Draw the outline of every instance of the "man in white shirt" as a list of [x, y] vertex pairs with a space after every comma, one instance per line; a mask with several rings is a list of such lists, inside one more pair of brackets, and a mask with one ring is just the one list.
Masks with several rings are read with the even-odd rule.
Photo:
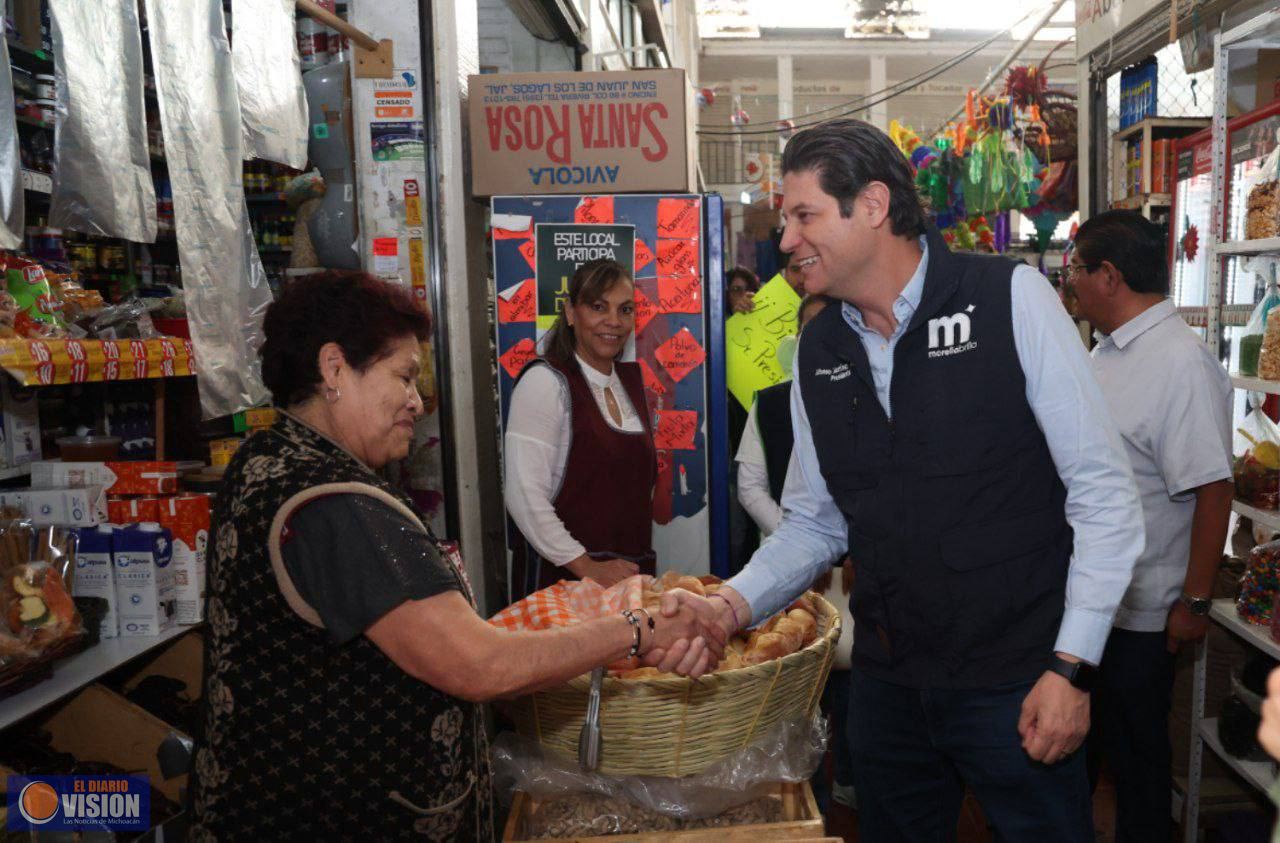
[[1079, 314], [1098, 328], [1098, 344], [1091, 355], [1095, 372], [1124, 443], [1141, 499], [1146, 543], [1119, 609], [1101, 662], [1099, 682], [1092, 697], [1094, 729], [1088, 742], [1092, 773], [1103, 759], [1112, 771], [1117, 791], [1116, 841], [1169, 840], [1171, 829], [1171, 752], [1168, 736], [1168, 718], [1176, 652], [1182, 644], [1200, 640], [1207, 632], [1209, 600], [1224, 546], [1233, 493], [1231, 462], [1231, 385], [1228, 375], [1210, 350], [1177, 315], [1169, 298], [1163, 231], [1134, 212], [1110, 211], [1088, 219], [1080, 228], [1068, 271], [1079, 299]]

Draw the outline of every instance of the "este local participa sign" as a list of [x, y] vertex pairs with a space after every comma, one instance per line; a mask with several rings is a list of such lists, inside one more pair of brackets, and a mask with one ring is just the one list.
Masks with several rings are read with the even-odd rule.
[[691, 192], [693, 172], [686, 112], [689, 91], [683, 70], [646, 70], [625, 72], [486, 74], [469, 77], [473, 193], [478, 196], [558, 193]]

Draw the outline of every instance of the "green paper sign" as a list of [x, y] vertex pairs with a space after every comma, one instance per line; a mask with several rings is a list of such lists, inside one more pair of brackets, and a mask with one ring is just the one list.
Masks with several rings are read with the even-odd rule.
[[726, 323], [726, 371], [729, 390], [744, 408], [749, 409], [757, 391], [785, 380], [789, 377], [778, 359], [778, 348], [785, 338], [796, 336], [798, 327], [798, 313], [801, 299], [781, 275], [777, 275], [756, 293], [752, 312], [733, 315]]

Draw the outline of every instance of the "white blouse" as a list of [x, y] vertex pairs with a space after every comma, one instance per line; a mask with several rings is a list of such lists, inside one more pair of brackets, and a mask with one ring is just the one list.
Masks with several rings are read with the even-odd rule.
[[[519, 529], [541, 557], [561, 567], [582, 555], [586, 549], [569, 532], [554, 510], [554, 500], [561, 488], [571, 441], [571, 403], [566, 384], [559, 373], [542, 364], [525, 373], [513, 391], [504, 442], [504, 492], [506, 508]], [[644, 430], [643, 420], [639, 417], [614, 369], [608, 376], [587, 365], [579, 356], [578, 362], [595, 398], [598, 410], [609, 426], [623, 432], [636, 433]], [[605, 397], [606, 387], [612, 392], [622, 418], [622, 425], [616, 424], [610, 416]]]
[[757, 412], [758, 402], [753, 400], [735, 458], [738, 464], [737, 477], [739, 503], [758, 526], [763, 536], [767, 536], [776, 531], [782, 520], [783, 511], [778, 501], [773, 500], [770, 488], [763, 445], [759, 432]]

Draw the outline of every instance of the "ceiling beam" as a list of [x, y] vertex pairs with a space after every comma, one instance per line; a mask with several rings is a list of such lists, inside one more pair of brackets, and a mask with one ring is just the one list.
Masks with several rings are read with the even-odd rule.
[[[702, 43], [702, 55], [707, 58], [730, 57], [773, 57], [788, 55], [805, 58], [818, 57], [867, 57], [878, 55], [887, 57], [955, 55], [972, 47], [983, 40], [889, 39], [721, 39], [703, 38]], [[974, 57], [1002, 58], [1017, 42], [1013, 39], [1002, 39], [988, 45], [976, 53]], [[1054, 42], [1035, 42], [1027, 51], [1036, 58], [1042, 57], [1054, 46]]]

